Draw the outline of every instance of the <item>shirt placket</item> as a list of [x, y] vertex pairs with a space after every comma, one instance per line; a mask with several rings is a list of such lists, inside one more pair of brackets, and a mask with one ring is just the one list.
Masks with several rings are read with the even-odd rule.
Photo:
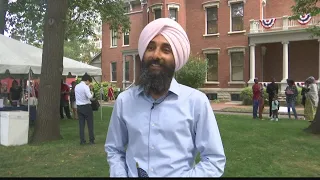
[[154, 167], [154, 166], [156, 159], [150, 158], [152, 157], [156, 157], [157, 149], [157, 143], [156, 135], [158, 130], [159, 114], [160, 103], [162, 102], [163, 98], [161, 98], [156, 101], [152, 101], [158, 105], [153, 106], [155, 107], [153, 108], [151, 108], [150, 111], [149, 132], [149, 143], [148, 141], [149, 147], [147, 148], [149, 148], [148, 152], [149, 152], [148, 172], [149, 175], [154, 176], [156, 173], [156, 167]]

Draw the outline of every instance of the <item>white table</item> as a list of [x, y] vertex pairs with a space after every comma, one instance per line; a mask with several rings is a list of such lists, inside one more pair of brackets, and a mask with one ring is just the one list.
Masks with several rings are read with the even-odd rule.
[[10, 146], [23, 145], [28, 143], [29, 120], [29, 113], [26, 111], [0, 111], [0, 144], [6, 146]]

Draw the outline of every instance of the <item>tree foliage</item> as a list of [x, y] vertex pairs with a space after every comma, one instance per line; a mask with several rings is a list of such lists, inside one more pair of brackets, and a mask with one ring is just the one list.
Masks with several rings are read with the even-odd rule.
[[76, 40], [71, 40], [69, 41], [65, 41], [64, 46], [64, 56], [72, 59], [80, 61], [86, 63], [90, 63], [93, 57], [101, 51], [100, 49], [96, 47], [94, 42], [89, 40], [82, 40], [84, 41]]
[[[130, 24], [129, 17], [125, 15], [124, 2], [120, 0], [119, 1], [111, 0], [68, 0], [68, 8], [66, 20], [65, 40], [71, 41], [85, 39], [89, 36], [95, 38], [96, 34], [95, 27], [103, 22], [109, 23], [112, 29], [116, 29], [120, 32], [124, 32], [130, 30]], [[44, 16], [47, 8], [47, 0], [20, 0], [8, 4], [8, 13], [6, 17], [6, 31], [14, 37], [18, 37], [19, 39], [28, 43], [40, 47], [43, 43]]]
[[205, 81], [206, 77], [207, 68], [207, 64], [206, 60], [202, 59], [202, 58], [194, 56], [190, 56], [189, 60], [188, 61], [184, 67], [179, 70], [176, 74], [176, 80], [180, 83], [193, 88], [198, 88], [202, 87]]
[[[294, 19], [298, 19], [300, 15], [302, 15], [310, 13], [311, 16], [315, 16], [319, 14], [320, 14], [320, 9], [319, 4], [320, 6], [320, 1], [318, 0], [295, 0], [295, 5], [293, 6], [292, 7], [293, 16], [290, 18]], [[308, 31], [312, 33], [315, 36], [319, 37], [320, 35], [320, 25], [318, 21], [318, 24], [309, 28]]]

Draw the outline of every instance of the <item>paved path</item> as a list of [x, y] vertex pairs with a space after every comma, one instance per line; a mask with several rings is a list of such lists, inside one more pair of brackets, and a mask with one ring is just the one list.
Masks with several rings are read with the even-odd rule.
[[[228, 107], [233, 107], [246, 108], [251, 106], [245, 106], [238, 103], [232, 103], [228, 102], [226, 103], [211, 103], [211, 106], [214, 111], [214, 113], [219, 114], [239, 115], [243, 115], [252, 116], [252, 113], [244, 112], [226, 112], [221, 110]], [[109, 107], [113, 107], [114, 103], [114, 101], [112, 102], [103, 102], [102, 101], [101, 106]], [[281, 113], [279, 116], [279, 118], [288, 118], [288, 115], [286, 114]], [[269, 119], [268, 114], [269, 113], [264, 113], [263, 115], [264, 119]], [[301, 119], [304, 117], [298, 114], [298, 118]], [[296, 108], [299, 109], [303, 109], [301, 108]]]

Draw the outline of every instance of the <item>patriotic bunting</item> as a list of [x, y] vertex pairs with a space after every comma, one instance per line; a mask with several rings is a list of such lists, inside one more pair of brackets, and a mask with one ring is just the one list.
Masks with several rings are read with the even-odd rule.
[[298, 18], [298, 22], [302, 25], [305, 25], [309, 23], [312, 17], [310, 14], [306, 14], [304, 15], [300, 15], [299, 20]]
[[265, 28], [268, 29], [270, 28], [275, 24], [276, 18], [271, 18], [269, 19], [264, 19], [260, 20], [261, 25]]

